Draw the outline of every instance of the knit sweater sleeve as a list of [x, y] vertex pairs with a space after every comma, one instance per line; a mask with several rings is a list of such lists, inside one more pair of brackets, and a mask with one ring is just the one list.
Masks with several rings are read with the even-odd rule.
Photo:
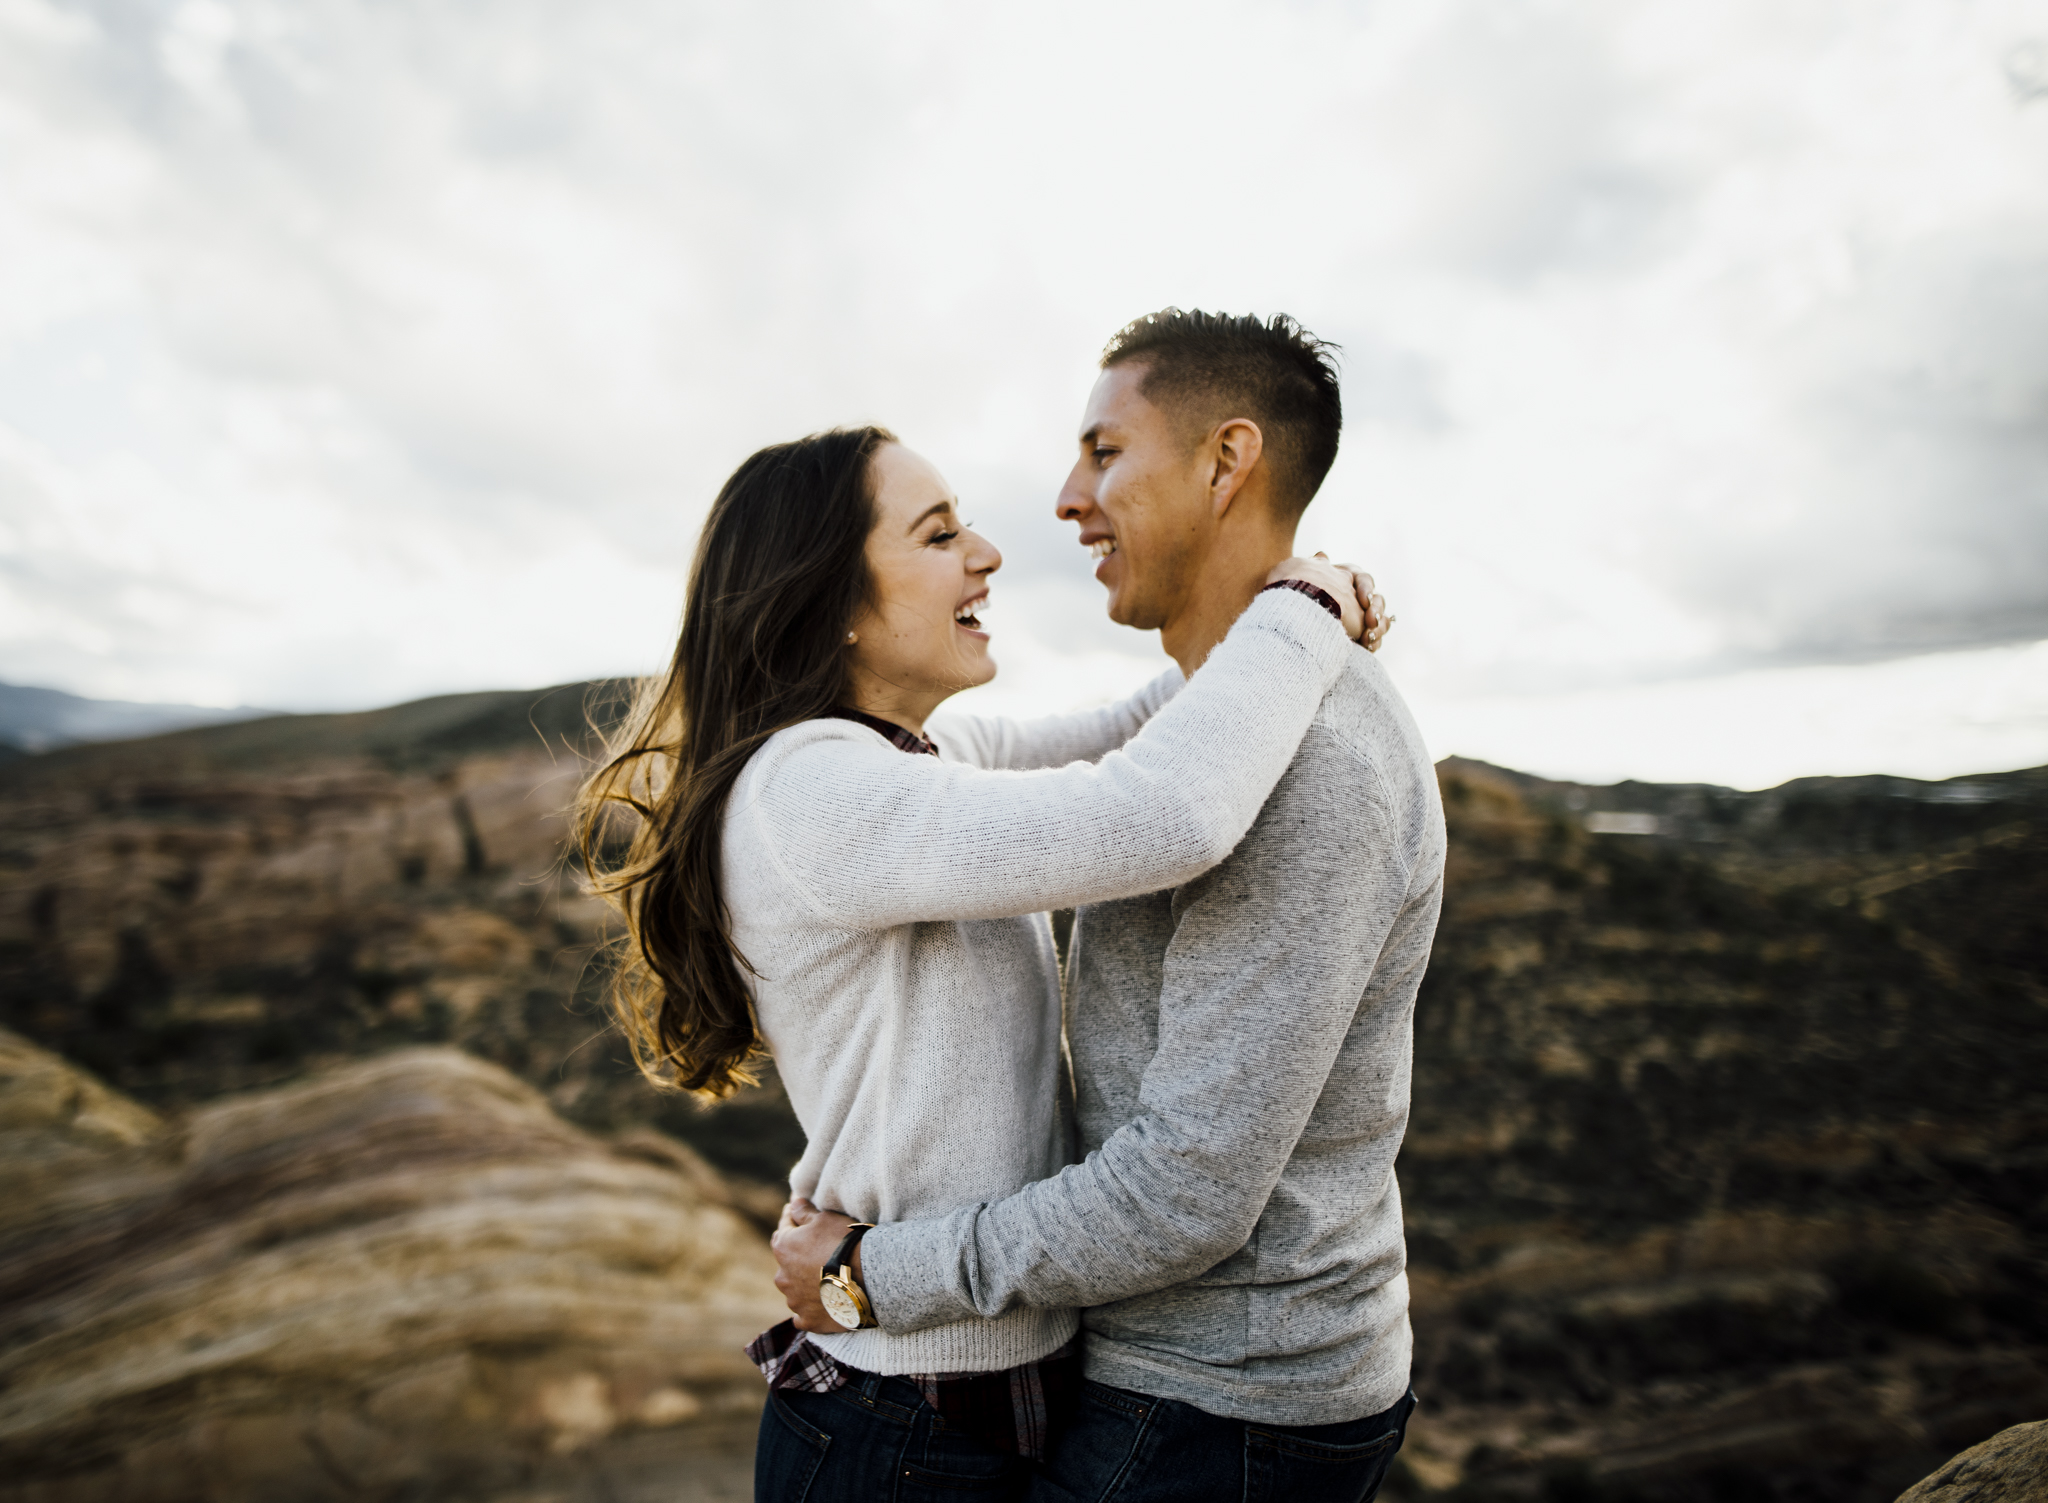
[[938, 715], [927, 726], [927, 733], [949, 757], [986, 769], [1029, 769], [1062, 766], [1075, 761], [1093, 762], [1124, 745], [1183, 688], [1184, 680], [1178, 668], [1170, 668], [1134, 694], [1117, 703], [1082, 712], [1023, 720], [958, 714]]
[[[1102, 1305], [1200, 1277], [1248, 1243], [1350, 1036], [1385, 1040], [1357, 1076], [1334, 1087], [1380, 1104], [1406, 1093], [1405, 1061], [1394, 1067], [1411, 991], [1377, 1012], [1361, 1004], [1410, 887], [1401, 830], [1385, 805], [1356, 797], [1357, 779], [1331, 773], [1354, 754], [1312, 732], [1294, 772], [1282, 781], [1251, 835], [1230, 860], [1175, 894], [1176, 928], [1161, 969], [1154, 1053], [1143, 1072], [1135, 1116], [1083, 1160], [1002, 1200], [877, 1228], [863, 1241], [863, 1281], [883, 1329], [900, 1332], [1012, 1309]], [[1333, 1243], [1318, 1255], [1336, 1258], [1348, 1250]]]
[[1098, 761], [1032, 771], [989, 770], [903, 752], [843, 721], [811, 722], [775, 737], [744, 774], [728, 811], [727, 849], [769, 864], [818, 921], [851, 929], [885, 928], [912, 922], [1009, 916], [1147, 892], [1182, 883], [1223, 861], [1252, 824], [1355, 647], [1325, 610], [1293, 591], [1259, 594], [1188, 686], [1125, 746]]

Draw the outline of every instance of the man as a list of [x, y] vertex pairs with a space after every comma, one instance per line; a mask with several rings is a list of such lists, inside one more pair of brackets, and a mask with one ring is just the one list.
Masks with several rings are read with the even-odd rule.
[[[876, 1324], [903, 1331], [1023, 1306], [1084, 1306], [1086, 1377], [1078, 1410], [1035, 1483], [1033, 1497], [1083, 1499], [1368, 1498], [1376, 1491], [1413, 1408], [1402, 1217], [1393, 1166], [1408, 1116], [1413, 1006], [1438, 917], [1445, 844], [1433, 768], [1412, 722], [1377, 660], [1361, 652], [1336, 685], [1250, 834], [1225, 863], [1180, 889], [1083, 908], [1074, 925], [1068, 1008], [1082, 1162], [1001, 1201], [867, 1232], [835, 1275], [861, 1291]], [[1079, 457], [1056, 508], [1096, 553], [1112, 620], [1160, 633], [1165, 648], [1191, 676], [1293, 544], [1297, 522], [1335, 459], [1342, 413], [1328, 348], [1284, 315], [1268, 322], [1169, 309], [1126, 327], [1109, 346], [1084, 418]], [[805, 1329], [836, 1329], [818, 1298], [821, 1269], [852, 1225], [844, 1216], [797, 1206], [802, 1223], [777, 1235], [780, 1285]], [[834, 1291], [837, 1313], [861, 1304]]]

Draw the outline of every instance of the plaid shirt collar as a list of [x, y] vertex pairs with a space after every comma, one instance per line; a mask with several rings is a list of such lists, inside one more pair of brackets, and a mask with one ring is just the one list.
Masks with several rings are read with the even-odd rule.
[[852, 708], [840, 707], [828, 712], [828, 718], [838, 718], [858, 723], [886, 737], [894, 745], [907, 753], [939, 756], [939, 750], [933, 742], [889, 721]]

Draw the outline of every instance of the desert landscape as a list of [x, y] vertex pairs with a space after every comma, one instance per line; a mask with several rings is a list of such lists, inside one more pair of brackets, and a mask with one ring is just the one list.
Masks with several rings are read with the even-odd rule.
[[[0, 1499], [57, 1503], [277, 1498], [566, 1500], [743, 1497], [760, 1384], [738, 1347], [778, 1315], [764, 1239], [801, 1137], [773, 1080], [713, 1109], [655, 1093], [634, 1075], [594, 1005], [603, 911], [580, 896], [558, 841], [595, 688], [445, 697], [366, 714], [274, 717], [9, 759], [0, 781]], [[2048, 768], [1927, 784], [1889, 777], [1807, 780], [1769, 791], [1557, 784], [1454, 758], [1439, 767], [1453, 842], [1444, 921], [1418, 1011], [1414, 1121], [1402, 1158], [1423, 1405], [1386, 1496], [1409, 1499], [1888, 1501], [1956, 1454], [2048, 1408]]]

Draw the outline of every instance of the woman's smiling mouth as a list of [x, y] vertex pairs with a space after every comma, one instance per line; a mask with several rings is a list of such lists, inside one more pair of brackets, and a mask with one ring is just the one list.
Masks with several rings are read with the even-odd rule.
[[955, 613], [955, 622], [970, 631], [979, 633], [981, 627], [980, 616], [989, 606], [989, 595], [985, 592], [959, 605]]

